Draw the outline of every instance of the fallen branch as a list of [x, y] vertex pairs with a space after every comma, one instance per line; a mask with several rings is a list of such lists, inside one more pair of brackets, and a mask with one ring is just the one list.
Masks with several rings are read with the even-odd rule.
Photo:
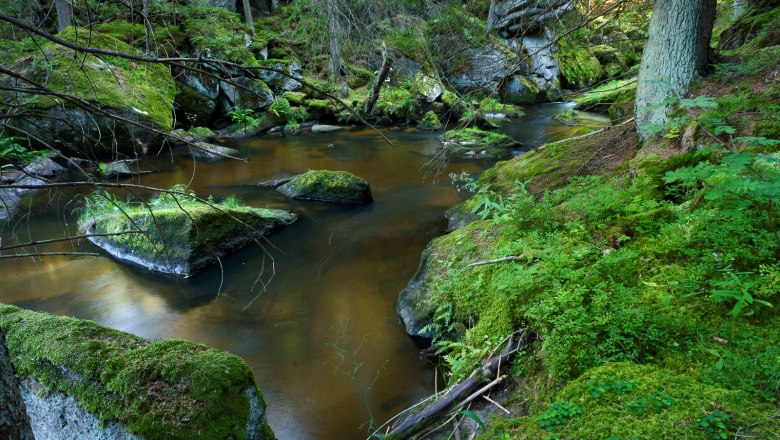
[[45, 253], [32, 253], [20, 254], [4, 255], [0, 255], [0, 259], [9, 258], [37, 257], [52, 256], [83, 256], [98, 257], [102, 255], [98, 253], [84, 252], [47, 252]]
[[[521, 337], [517, 338], [514, 333], [510, 338], [504, 351], [499, 355], [490, 359], [484, 366], [462, 382], [454, 386], [444, 393], [441, 398], [432, 403], [418, 414], [396, 424], [386, 437], [388, 439], [405, 439], [409, 438], [435, 421], [437, 417], [470, 402], [489, 389], [501, 382], [505, 375], [491, 381], [496, 375], [500, 365], [505, 365], [518, 350], [525, 345], [525, 340]], [[486, 386], [482, 385], [490, 380]]]
[[634, 121], [633, 117], [624, 121], [617, 125], [603, 128], [586, 134], [565, 139], [545, 144], [539, 147], [538, 150], [544, 149], [546, 147], [566, 142], [578, 140], [586, 138], [603, 132], [612, 129], [619, 127]]
[[513, 256], [504, 257], [490, 260], [483, 260], [468, 264], [466, 267], [472, 267], [484, 265], [497, 263], [509, 261], [524, 261], [525, 257]]

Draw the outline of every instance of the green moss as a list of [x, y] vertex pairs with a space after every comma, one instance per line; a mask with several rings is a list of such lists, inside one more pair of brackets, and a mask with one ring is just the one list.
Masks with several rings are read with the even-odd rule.
[[[134, 112], [146, 117], [161, 129], [170, 130], [173, 124], [173, 110], [172, 103], [176, 90], [174, 82], [168, 68], [162, 65], [136, 62], [125, 59], [103, 56], [86, 55], [75, 63], [72, 51], [54, 43], [48, 42], [41, 45], [42, 49], [20, 59], [23, 71], [30, 77], [56, 91], [65, 92], [86, 100], [96, 102], [105, 107]], [[137, 54], [142, 54], [127, 44], [112, 37], [82, 28], [69, 27], [57, 35], [62, 39], [93, 47]], [[46, 97], [36, 97], [35, 105], [42, 108], [48, 108], [59, 104], [58, 100]]]
[[367, 203], [372, 201], [370, 186], [368, 182], [346, 171], [314, 170], [310, 170], [305, 173], [296, 177], [286, 184], [280, 187], [279, 191], [288, 196], [297, 199], [327, 201], [341, 203]]
[[211, 57], [252, 66], [258, 63], [253, 53], [245, 46], [245, 42], [248, 37], [247, 28], [237, 13], [231, 12], [224, 8], [218, 7], [200, 6], [188, 9], [188, 15], [182, 26], [187, 37], [197, 53], [203, 53], [210, 52]]
[[443, 127], [437, 115], [432, 111], [428, 111], [423, 117], [418, 124], [418, 127], [423, 130], [439, 130]]
[[383, 87], [376, 103], [374, 111], [394, 119], [408, 122], [411, 119], [415, 103], [413, 94], [408, 88], [398, 87]]
[[[575, 402], [579, 410], [573, 417], [567, 417], [561, 412], [557, 423], [549, 423], [550, 418], [539, 418], [544, 414], [549, 414], [551, 410], [500, 422], [492, 427], [492, 432], [480, 438], [500, 438], [506, 434], [513, 437], [542, 438], [552, 436], [562, 439], [595, 439], [614, 438], [625, 439], [638, 438], [711, 439], [724, 432], [729, 439], [737, 433], [766, 439], [780, 430], [780, 422], [773, 416], [774, 410], [771, 405], [754, 403], [745, 393], [731, 391], [698, 382], [692, 378], [660, 368], [626, 363], [604, 365], [589, 372], [566, 386], [557, 396], [557, 402]], [[708, 430], [700, 424], [709, 414], [726, 413], [725, 429]], [[547, 431], [541, 425], [548, 426]]]
[[301, 105], [306, 96], [306, 94], [302, 92], [285, 91], [283, 95], [289, 102], [290, 104], [295, 105]]
[[74, 397], [84, 408], [104, 421], [115, 421], [125, 424], [129, 431], [150, 438], [246, 438], [245, 426], [249, 415], [249, 399], [245, 393], [246, 389], [256, 389], [252, 371], [243, 360], [231, 354], [181, 340], [148, 341], [132, 335], [99, 326], [92, 322], [28, 311], [12, 306], [0, 305], [0, 323], [16, 373], [22, 377], [35, 379], [48, 388]]
[[615, 115], [618, 115], [618, 108], [623, 108], [627, 107], [632, 109], [635, 100], [636, 86], [636, 78], [630, 78], [628, 79], [611, 81], [587, 92], [577, 99], [576, 109], [612, 113], [614, 108]]
[[[140, 50], [145, 50], [146, 40], [146, 31], [144, 27], [141, 23], [130, 23], [126, 21], [111, 21], [98, 24], [93, 27], [94, 31], [113, 37], [130, 45]], [[151, 50], [159, 56], [166, 57], [164, 56], [176, 57], [180, 50], [186, 46], [186, 36], [181, 30], [179, 26], [173, 25], [164, 26], [153, 23], [153, 35]]]
[[580, 34], [585, 31], [581, 29], [573, 34], [563, 37], [558, 40], [558, 51], [556, 54], [559, 64], [561, 75], [565, 82], [564, 86], [568, 86], [576, 88], [582, 88], [590, 85], [596, 82], [603, 74], [603, 70], [600, 62], [591, 52], [587, 47], [579, 44], [577, 38], [582, 38]]

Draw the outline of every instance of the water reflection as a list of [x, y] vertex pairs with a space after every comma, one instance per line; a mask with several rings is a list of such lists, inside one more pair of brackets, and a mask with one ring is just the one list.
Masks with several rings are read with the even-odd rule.
[[[368, 412], [361, 402], [356, 381], [339, 371], [339, 356], [333, 346], [344, 334], [350, 339], [348, 351], [361, 347], [354, 358], [362, 364], [357, 380], [365, 388], [377, 378], [366, 396], [379, 423], [433, 391], [433, 369], [418, 356], [418, 348], [406, 335], [394, 309], [397, 296], [415, 270], [425, 243], [444, 231], [443, 211], [461, 200], [446, 178], [433, 182], [420, 172], [438, 146], [436, 135], [414, 130], [384, 131], [395, 145], [389, 145], [369, 129], [330, 134], [261, 138], [235, 143], [250, 162], [228, 161], [198, 165], [177, 155], [160, 155], [141, 164], [147, 169], [164, 170], [137, 178], [135, 183], [165, 187], [191, 181], [194, 192], [219, 198], [233, 193], [252, 206], [288, 209], [299, 214], [299, 221], [276, 235], [261, 249], [253, 245], [224, 260], [222, 270], [216, 266], [189, 280], [175, 280], [117, 264], [109, 258], [47, 258], [43, 260], [4, 260], [0, 269], [0, 301], [34, 309], [83, 318], [149, 338], [180, 338], [225, 349], [246, 359], [265, 393], [270, 423], [280, 439], [365, 439]], [[256, 183], [281, 172], [300, 173], [310, 169], [347, 170], [371, 181], [375, 202], [369, 206], [348, 207], [288, 200], [271, 188], [258, 187]], [[6, 229], [2, 234], [3, 243], [55, 237], [73, 231], [75, 190], [66, 190], [44, 203], [45, 209], [11, 236]], [[530, 118], [542, 127], [517, 128], [527, 146], [563, 126], [553, 124], [543, 111]], [[490, 162], [453, 160], [440, 171], [480, 173]], [[59, 243], [46, 250], [96, 250], [87, 242], [75, 244]]]

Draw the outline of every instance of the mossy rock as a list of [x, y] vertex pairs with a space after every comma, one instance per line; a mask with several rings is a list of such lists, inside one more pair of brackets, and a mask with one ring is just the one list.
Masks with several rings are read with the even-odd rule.
[[512, 149], [522, 146], [521, 143], [506, 135], [499, 133], [483, 130], [476, 128], [464, 128], [445, 132], [444, 137], [445, 144], [453, 154], [463, 157], [480, 157], [485, 158], [506, 157], [510, 156]]
[[546, 100], [546, 95], [540, 87], [530, 79], [522, 75], [514, 75], [506, 81], [501, 90], [503, 101], [512, 104], [533, 104]]
[[[4, 334], [15, 372], [27, 393], [26, 402], [52, 402], [51, 395], [60, 393], [73, 398], [76, 402], [58, 399], [89, 417], [93, 416], [109, 428], [116, 424], [123, 425], [125, 431], [149, 439], [165, 438], [176, 439], [208, 438], [219, 439], [273, 439], [274, 435], [265, 421], [265, 402], [255, 382], [251, 368], [237, 356], [201, 345], [179, 340], [150, 341], [130, 334], [99, 326], [93, 322], [35, 312], [8, 305], [0, 305], [0, 330]], [[57, 414], [65, 408], [50, 408], [50, 414]], [[44, 421], [33, 418], [33, 429]], [[77, 438], [96, 438], [82, 432]], [[100, 429], [94, 435], [103, 434]]]
[[144, 232], [121, 235], [89, 238], [92, 242], [120, 261], [140, 266], [153, 271], [184, 277], [189, 277], [260, 237], [265, 236], [295, 221], [296, 215], [279, 210], [245, 207], [209, 206], [205, 204], [176, 206], [157, 209], [152, 201], [149, 209], [118, 210], [107, 214], [92, 216], [87, 213], [79, 219], [80, 230], [89, 233], [113, 233], [137, 230]]
[[300, 175], [277, 189], [286, 196], [294, 199], [309, 200], [349, 204], [361, 204], [373, 202], [370, 185], [366, 180], [344, 171], [310, 170]]
[[[171, 131], [173, 124], [173, 103], [176, 87], [168, 67], [160, 64], [138, 62], [109, 56], [84, 55], [78, 62], [74, 62], [73, 51], [52, 42], [43, 42], [38, 50], [21, 55], [13, 65], [17, 71], [55, 91], [67, 93], [91, 103], [107, 112], [146, 126], [166, 132]], [[69, 154], [84, 154], [86, 150], [95, 153], [107, 153], [115, 149], [128, 154], [136, 152], [136, 141], [155, 147], [162, 137], [151, 131], [76, 107], [58, 98], [46, 96], [37, 96], [25, 103], [24, 108], [34, 108], [46, 115], [35, 120], [36, 124], [26, 124], [23, 128], [51, 145], [60, 147]], [[69, 27], [57, 35], [61, 39], [92, 47], [142, 55], [138, 50], [115, 38], [82, 28]]]
[[728, 390], [699, 382], [689, 377], [654, 366], [629, 363], [614, 363], [595, 368], [570, 383], [558, 393], [556, 401], [544, 412], [497, 423], [483, 438], [500, 438], [504, 433], [519, 438], [599, 439], [613, 438], [626, 439], [693, 439], [732, 438], [738, 433], [753, 438], [770, 438], [780, 431], [780, 421], [775, 416], [776, 408], [769, 404], [756, 403], [746, 392]]
[[290, 104], [295, 105], [301, 105], [306, 97], [306, 93], [300, 92], [286, 91], [283, 95], [289, 102]]
[[623, 116], [631, 112], [633, 109], [636, 91], [636, 78], [629, 78], [622, 80], [614, 80], [595, 88], [576, 98], [576, 102], [575, 109], [603, 113], [608, 113], [612, 108], [612, 113], [616, 116]]
[[422, 130], [427, 130], [432, 131], [439, 130], [443, 127], [437, 115], [432, 111], [428, 111], [418, 123], [418, 128]]

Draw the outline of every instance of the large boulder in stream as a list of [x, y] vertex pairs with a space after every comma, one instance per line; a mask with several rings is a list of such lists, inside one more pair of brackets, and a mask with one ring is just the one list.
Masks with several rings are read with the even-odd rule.
[[40, 439], [128, 440], [157, 439], [238, 439], [269, 440], [275, 437], [266, 421], [264, 398], [256, 384], [251, 368], [239, 357], [206, 346], [179, 340], [150, 341], [130, 334], [99, 326], [93, 322], [35, 312], [0, 304], [0, 333], [5, 335], [8, 352], [35, 438]]
[[79, 220], [79, 227], [82, 232], [92, 234], [114, 234], [119, 232], [136, 231], [127, 234], [91, 237], [90, 241], [103, 249], [119, 261], [137, 265], [153, 271], [184, 277], [190, 276], [259, 238], [270, 234], [295, 221], [297, 216], [286, 211], [242, 206], [209, 205], [178, 196], [175, 202], [170, 194], [165, 194], [166, 201], [152, 201], [147, 205], [130, 206], [115, 210], [110, 205], [107, 209], [88, 207]]
[[286, 196], [295, 199], [312, 200], [348, 204], [361, 204], [373, 202], [370, 185], [367, 181], [348, 172], [342, 171], [316, 170], [310, 170], [278, 188], [280, 192]]

